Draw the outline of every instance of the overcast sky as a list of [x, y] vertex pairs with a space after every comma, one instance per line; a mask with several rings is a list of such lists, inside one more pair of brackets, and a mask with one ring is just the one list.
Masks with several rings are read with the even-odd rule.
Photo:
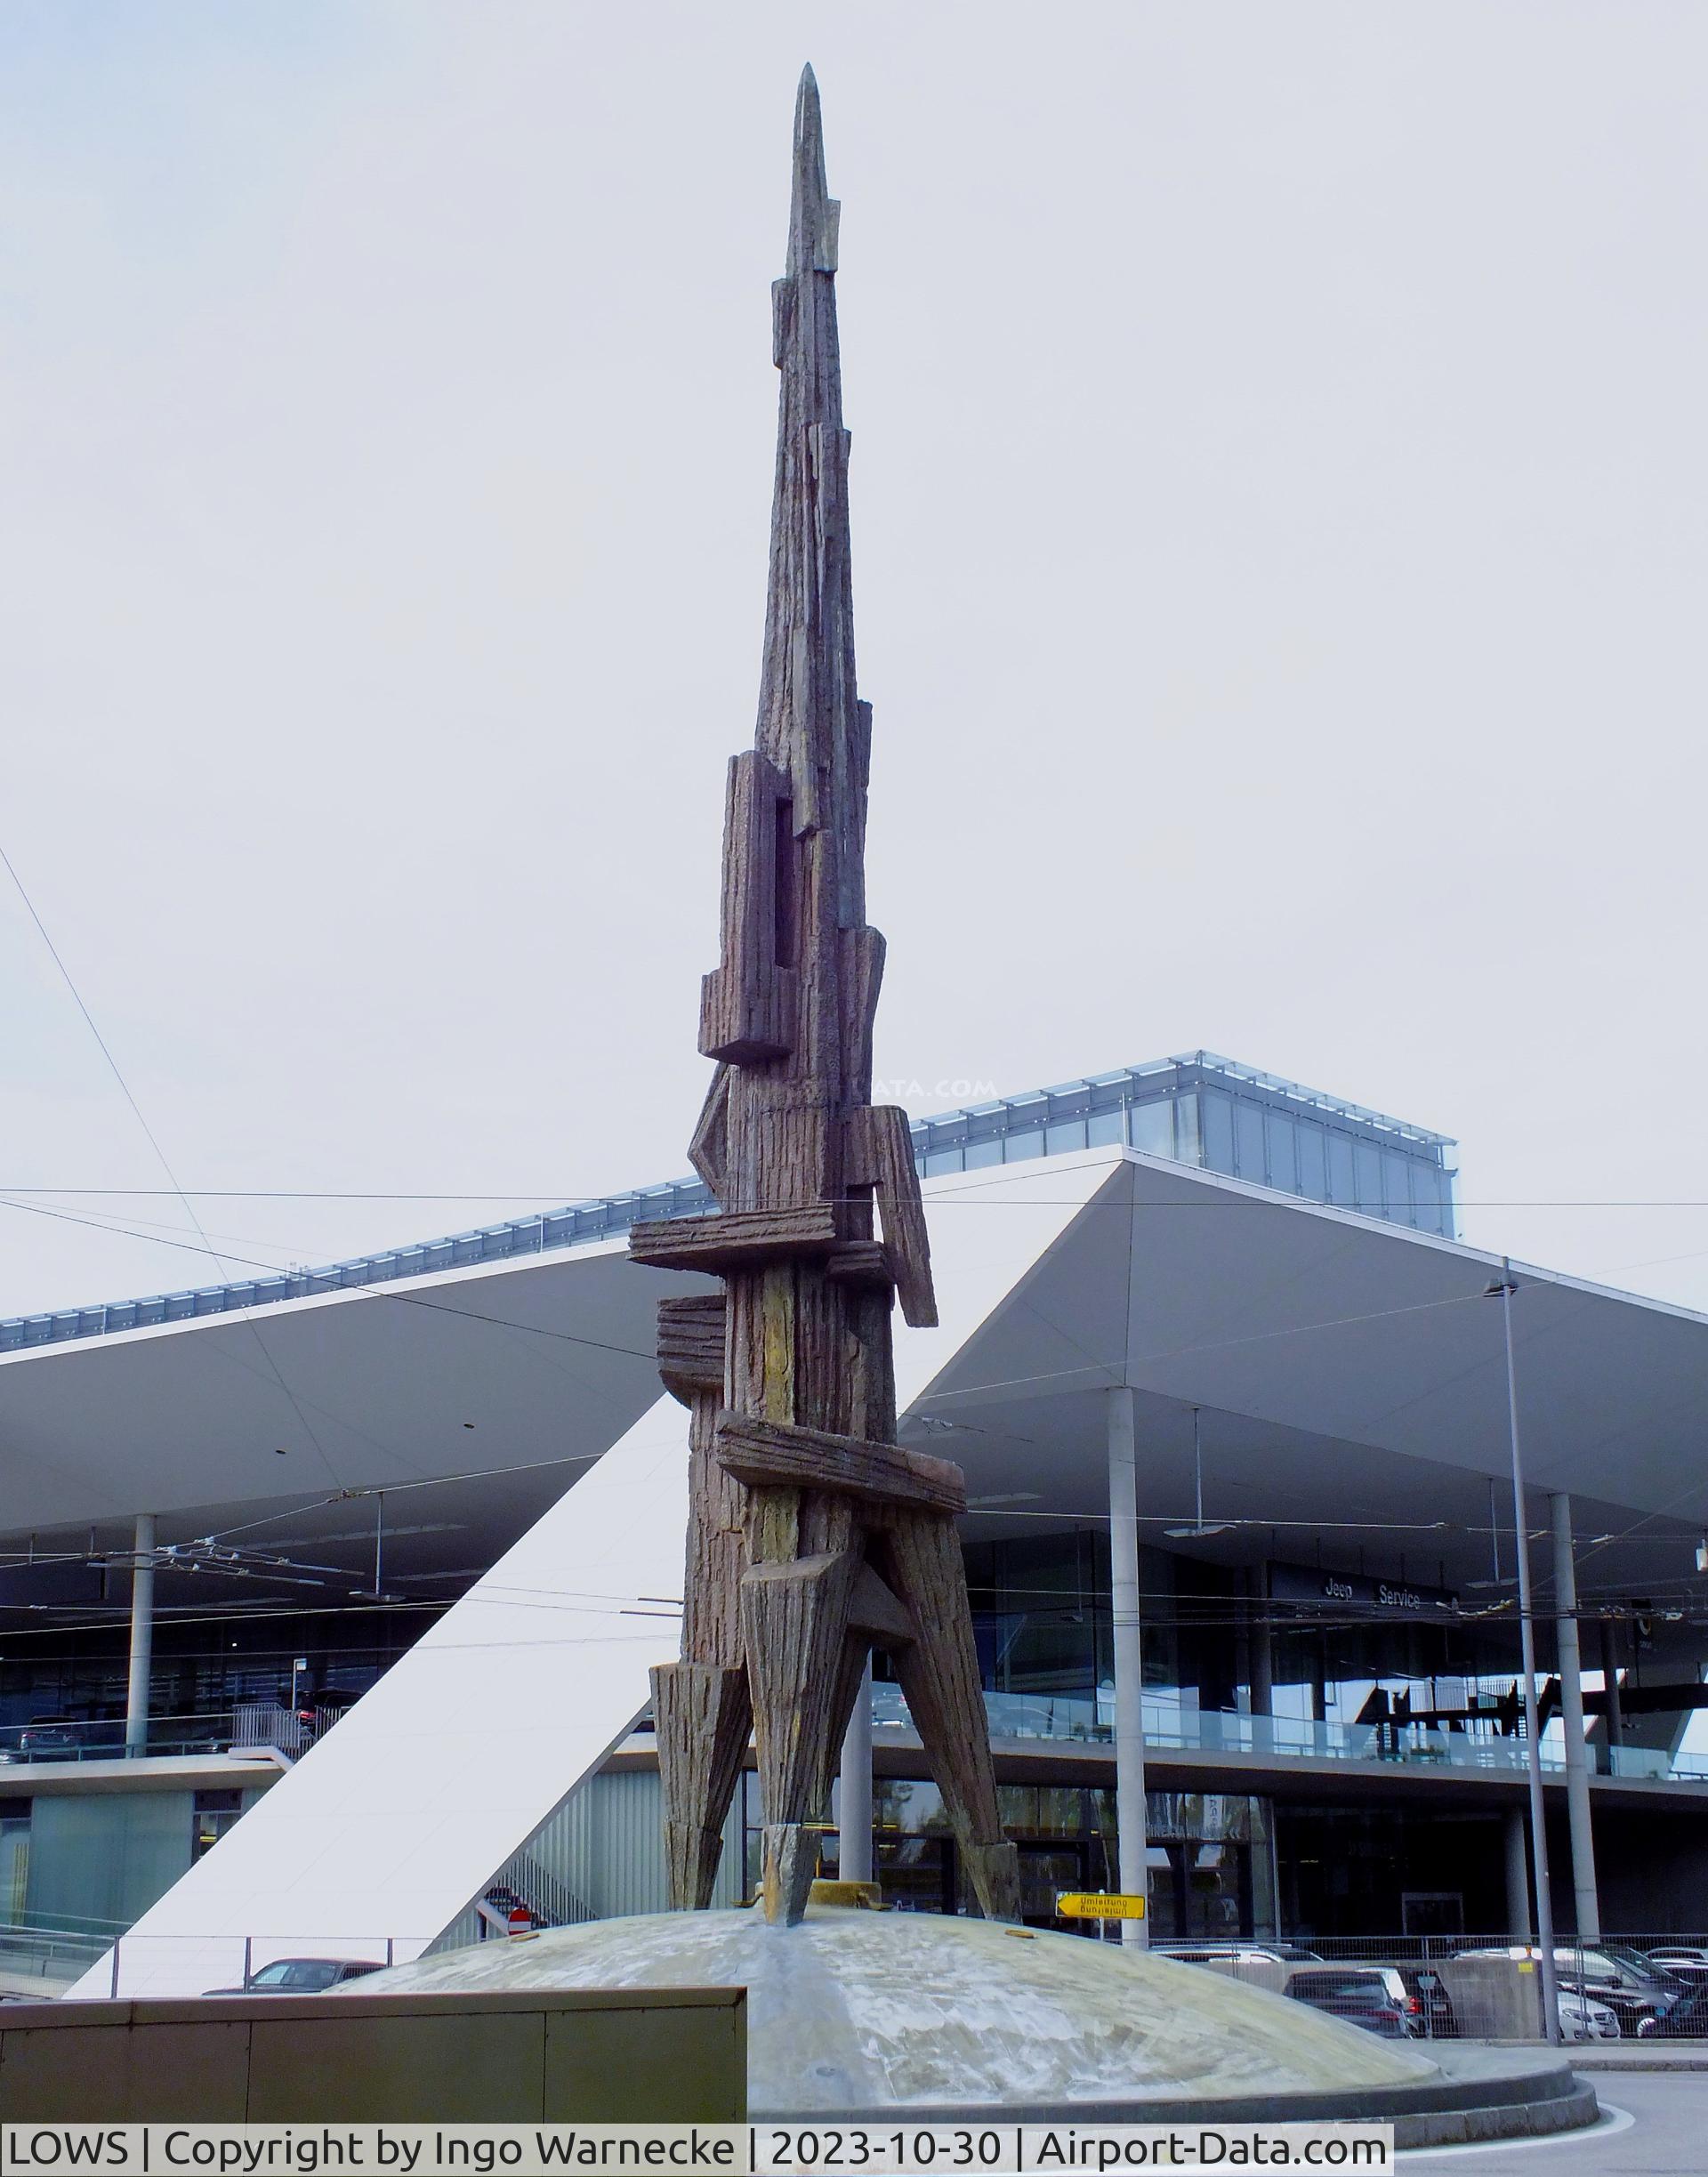
[[[862, 690], [876, 706], [870, 904], [890, 944], [877, 1066], [921, 1111], [1203, 1045], [1459, 1136], [1466, 1238], [1567, 1270], [1708, 1307], [1708, 1034], [1703, 1014], [1704, 654], [1708, 19], [1688, 4], [1349, 5], [757, 6], [9, 0], [0, 13], [0, 839], [185, 1187], [506, 1196], [481, 1202], [208, 1201], [203, 1213], [232, 1269], [392, 1243], [680, 1173], [705, 1070], [694, 1051], [698, 976], [713, 964], [722, 769], [753, 730], [774, 423], [768, 284], [782, 268], [794, 78], [815, 62], [842, 225], [842, 299]], [[15, 893], [0, 898], [0, 1189], [162, 1188], [162, 1172]], [[0, 1310], [117, 1298], [219, 1276], [191, 1253], [0, 1208]], [[173, 1200], [64, 1195], [51, 1206], [192, 1238]]]

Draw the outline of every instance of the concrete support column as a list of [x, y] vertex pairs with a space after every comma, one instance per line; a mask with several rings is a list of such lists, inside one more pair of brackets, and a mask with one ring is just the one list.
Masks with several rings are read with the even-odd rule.
[[1503, 1818], [1507, 1932], [1514, 1941], [1528, 1941], [1534, 1937], [1525, 1810], [1516, 1805], [1506, 1810]]
[[135, 1519], [127, 1703], [125, 1741], [126, 1756], [139, 1756], [146, 1753], [149, 1726], [155, 1581], [153, 1557], [156, 1541], [156, 1517], [144, 1513]]
[[1556, 1629], [1566, 1758], [1567, 1804], [1577, 1940], [1585, 1945], [1601, 1940], [1583, 1710], [1570, 1499], [1567, 1493], [1550, 1495], [1555, 1586]]
[[870, 1883], [873, 1879], [873, 1812], [872, 1665], [869, 1654], [842, 1745], [837, 1798], [837, 1823], [839, 1834], [839, 1876], [841, 1880]]
[[[1110, 1515], [1118, 1879], [1123, 1892], [1148, 1897], [1147, 1818], [1142, 1702], [1142, 1663], [1138, 1539], [1134, 1401], [1132, 1388], [1117, 1387], [1108, 1392], [1108, 1444]], [[1148, 1922], [1121, 1922], [1123, 1943], [1148, 1947]]]
[[[1623, 1745], [1623, 1716], [1622, 1697], [1615, 1650], [1614, 1626], [1605, 1617], [1598, 1624], [1599, 1657], [1605, 1690], [1605, 1717], [1607, 1742], [1610, 1751]], [[1610, 1771], [1615, 1765], [1609, 1762]]]

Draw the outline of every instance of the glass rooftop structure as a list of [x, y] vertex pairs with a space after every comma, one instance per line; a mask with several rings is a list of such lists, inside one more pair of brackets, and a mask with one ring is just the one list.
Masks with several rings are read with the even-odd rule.
[[[916, 1164], [924, 1177], [1116, 1144], [1446, 1238], [1456, 1237], [1449, 1138], [1201, 1050], [917, 1120], [911, 1128]], [[0, 1320], [0, 1353], [343, 1291], [617, 1237], [642, 1220], [690, 1215], [716, 1206], [703, 1181], [689, 1177], [332, 1264], [117, 1302]]]

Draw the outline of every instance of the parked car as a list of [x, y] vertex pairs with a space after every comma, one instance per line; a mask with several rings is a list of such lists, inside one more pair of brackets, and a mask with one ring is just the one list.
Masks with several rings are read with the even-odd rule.
[[1665, 2017], [1644, 2021], [1637, 2028], [1640, 2038], [1708, 2038], [1708, 1976], [1691, 1984]]
[[[1623, 2036], [1636, 2037], [1647, 2020], [1664, 2020], [1685, 1992], [1685, 1983], [1656, 1969], [1642, 1954], [1620, 1944], [1589, 1947], [1556, 1944], [1554, 1954], [1556, 1980], [1560, 1990], [1588, 1998], [1612, 2010]], [[1521, 1959], [1536, 1955], [1534, 1946], [1519, 1945], [1496, 1949], [1494, 1954]], [[1461, 1951], [1460, 1955], [1490, 1955], [1486, 1947]]]
[[1311, 1967], [1292, 1972], [1284, 1994], [1384, 2037], [1410, 2038], [1418, 2032], [1419, 2006], [1396, 1968], [1379, 1966]]
[[1428, 1965], [1401, 1963], [1395, 1968], [1410, 1996], [1416, 2002], [1419, 2030], [1432, 2037], [1450, 2037], [1457, 2033], [1456, 2018], [1438, 1971]]
[[1446, 2037], [1457, 2031], [1453, 2008], [1438, 1971], [1426, 1963], [1350, 1959], [1338, 1961], [1335, 1971], [1379, 1977], [1386, 1997], [1411, 2020], [1414, 2031], [1434, 2037]]
[[1691, 1983], [1708, 1979], [1708, 1947], [1679, 1943], [1656, 1947], [1646, 1954], [1648, 1963], [1663, 1971]]
[[254, 1994], [268, 1995], [301, 1995], [324, 1992], [346, 1982], [383, 1969], [381, 1961], [304, 1957], [275, 1959], [252, 1973], [245, 1985], [205, 1990], [208, 1996], [231, 1996]]
[[61, 1719], [36, 1718], [19, 1730], [13, 1761], [22, 1763], [77, 1759], [81, 1744], [77, 1726]]
[[1558, 2010], [1562, 2038], [1569, 2043], [1621, 2038], [1619, 2017], [1607, 2004], [1563, 1988], [1558, 1993]]

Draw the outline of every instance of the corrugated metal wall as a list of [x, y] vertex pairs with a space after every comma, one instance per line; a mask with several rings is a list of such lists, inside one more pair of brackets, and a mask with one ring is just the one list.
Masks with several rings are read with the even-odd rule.
[[[533, 1863], [576, 1899], [589, 1916], [600, 1919], [661, 1912], [670, 1908], [664, 1859], [662, 1794], [657, 1772], [654, 1770], [598, 1774], [571, 1794], [494, 1881], [509, 1882], [524, 1895], [529, 1894], [528, 1863]], [[738, 1787], [726, 1826], [714, 1907], [734, 1907], [743, 1895], [743, 1794]], [[479, 1939], [479, 1915], [471, 1907], [430, 1947], [435, 1952], [455, 1948]]]

